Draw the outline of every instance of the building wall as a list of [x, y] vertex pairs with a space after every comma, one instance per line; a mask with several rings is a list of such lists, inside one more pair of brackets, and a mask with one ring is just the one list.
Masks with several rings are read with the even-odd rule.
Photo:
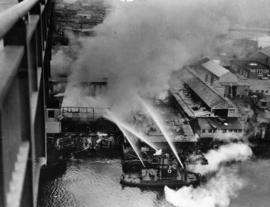
[[250, 69], [248, 72], [249, 76], [248, 74], [248, 78], [255, 78], [253, 79], [257, 78], [257, 79], [261, 77], [261, 76], [266, 77], [269, 73], [269, 69], [255, 68], [257, 69]]
[[270, 107], [270, 99], [266, 100], [262, 100], [264, 99], [260, 100], [258, 103], [258, 106], [263, 109], [269, 109]]
[[214, 86], [215, 90], [219, 92], [219, 94], [222, 94], [220, 95], [225, 96], [226, 87], [219, 84], [216, 84], [216, 86]]
[[[248, 96], [249, 92], [249, 86], [241, 86], [237, 85], [237, 86], [226, 85], [225, 87], [224, 96], [229, 97], [233, 96], [234, 97], [243, 97]], [[233, 89], [233, 93], [232, 91]]]
[[249, 86], [238, 86], [237, 89], [237, 94], [236, 95], [240, 97], [247, 96], [248, 94]]
[[231, 69], [236, 73], [237, 73], [247, 78], [254, 79], [258, 79], [262, 76], [266, 77], [269, 73], [270, 75], [270, 69], [264, 68], [261, 67], [263, 66], [258, 65], [258, 67], [254, 68], [250, 68], [243, 66], [240, 65], [235, 63], [232, 63]]
[[250, 92], [255, 93], [260, 93], [266, 96], [270, 96], [270, 83], [268, 84], [261, 85], [257, 84], [254, 84], [250, 85]]
[[225, 139], [238, 139], [242, 137], [243, 137], [243, 131], [242, 129], [234, 130], [227, 130], [225, 131], [221, 129], [217, 130], [215, 130], [215, 132], [212, 130], [201, 130], [199, 135], [201, 139], [202, 138], [208, 138]]
[[200, 66], [201, 67], [198, 67], [195, 71], [198, 76], [206, 83], [210, 85], [214, 85], [219, 79], [219, 78], [207, 70]]
[[53, 134], [57, 133], [61, 133], [61, 122], [57, 121], [47, 121], [46, 124], [46, 133], [55, 133]]
[[251, 79], [257, 79], [258, 77], [258, 72], [257, 74], [256, 69], [253, 69], [249, 70], [244, 68], [243, 70], [245, 70], [245, 74], [246, 72], [247, 76], [244, 76]]
[[255, 55], [251, 56], [252, 58], [257, 60], [259, 62], [270, 67], [270, 57], [269, 57], [266, 55], [260, 52], [256, 53]]

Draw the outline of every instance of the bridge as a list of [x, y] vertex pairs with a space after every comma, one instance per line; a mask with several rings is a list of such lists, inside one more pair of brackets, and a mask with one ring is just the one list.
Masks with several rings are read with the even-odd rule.
[[47, 158], [46, 149], [45, 122], [45, 116], [44, 114], [46, 107], [48, 77], [50, 76], [51, 43], [52, 29], [53, 8], [54, 4], [52, 0], [13, 0], [0, 0], [0, 108], [0, 207], [33, 207], [37, 206], [38, 191], [41, 166], [46, 165]]

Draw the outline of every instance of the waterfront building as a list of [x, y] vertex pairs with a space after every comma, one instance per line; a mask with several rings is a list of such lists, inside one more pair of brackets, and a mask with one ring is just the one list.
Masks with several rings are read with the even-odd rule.
[[185, 73], [182, 83], [178, 83], [177, 87], [173, 87], [170, 89], [170, 93], [176, 104], [178, 104], [180, 110], [187, 116], [190, 121], [194, 133], [198, 134], [200, 138], [209, 138], [234, 139], [241, 138], [243, 134], [242, 125], [240, 122], [240, 115], [237, 108], [229, 99], [224, 97], [216, 90], [210, 85], [205, 82], [195, 73], [191, 69], [186, 69], [181, 73]]
[[270, 46], [263, 48], [259, 50], [252, 54], [249, 58], [252, 59], [256, 60], [262, 64], [266, 65], [269, 69], [270, 65]]
[[253, 59], [249, 59], [247, 60], [233, 60], [231, 63], [231, 70], [249, 79], [269, 79], [270, 77], [270, 69], [268, 65], [263, 64], [257, 59], [251, 60]]
[[243, 81], [239, 81], [239, 78], [233, 73], [229, 70], [222, 66], [215, 60], [203, 59], [197, 66], [193, 67], [192, 67], [194, 72], [206, 83], [213, 87], [216, 90], [223, 96], [232, 98], [234, 97], [238, 97], [247, 96], [248, 94], [248, 84]]

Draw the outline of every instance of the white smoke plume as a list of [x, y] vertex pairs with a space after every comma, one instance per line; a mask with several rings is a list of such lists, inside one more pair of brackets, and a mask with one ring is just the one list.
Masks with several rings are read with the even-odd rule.
[[197, 188], [190, 187], [184, 187], [176, 191], [173, 190], [165, 186], [165, 196], [166, 200], [175, 206], [178, 207], [227, 207], [229, 206], [232, 198], [236, 197], [240, 189], [244, 187], [246, 181], [238, 176], [238, 169], [222, 168], [216, 176], [212, 178], [208, 183]]
[[214, 172], [218, 171], [222, 164], [229, 162], [235, 161], [239, 162], [240, 161], [244, 161], [251, 157], [252, 155], [252, 151], [248, 145], [244, 143], [233, 143], [222, 146], [216, 150], [215, 149], [211, 150], [203, 156], [208, 160], [208, 165], [203, 165], [199, 164], [193, 165], [188, 166], [189, 169], [196, 172], [200, 173], [204, 175], [208, 173]]
[[[130, 2], [117, 0], [106, 1], [112, 9], [102, 24], [98, 25], [95, 29], [96, 37], [80, 39], [82, 47], [80, 51], [78, 60], [73, 64], [73, 70], [70, 80], [71, 84], [76, 84], [82, 81], [92, 81], [102, 77], [109, 77], [109, 92], [102, 98], [104, 102], [117, 112], [129, 111], [135, 108], [139, 108], [136, 100], [134, 94], [143, 93], [154, 95], [159, 93], [168, 88], [168, 81], [172, 71], [176, 70], [194, 59], [199, 57], [203, 54], [211, 55], [215, 52], [221, 40], [218, 37], [227, 33], [229, 28], [234, 24], [239, 24], [246, 25], [247, 23], [262, 22], [257, 20], [263, 16], [264, 21], [270, 16], [268, 11], [266, 12], [265, 7], [270, 6], [266, 1], [261, 0], [255, 3], [251, 1], [213, 0], [204, 1], [198, 0], [185, 0], [181, 1], [177, 0], [137, 0]], [[252, 18], [245, 18], [250, 15], [250, 10], [253, 14]]]
[[71, 64], [73, 60], [72, 59], [69, 55], [65, 54], [64, 50], [63, 49], [59, 49], [52, 55], [51, 66], [53, 68], [52, 72], [52, 76], [57, 76], [66, 75], [70, 74], [70, 64]]
[[210, 150], [205, 156], [208, 161], [208, 165], [199, 165], [193, 166], [193, 170], [202, 174], [206, 174], [212, 172], [217, 172], [207, 183], [202, 185], [197, 188], [193, 188], [192, 186], [180, 188], [177, 192], [165, 186], [165, 197], [167, 201], [174, 205], [178, 207], [198, 207], [196, 206], [205, 207], [227, 207], [230, 205], [231, 199], [237, 197], [237, 194], [244, 186], [246, 184], [244, 179], [239, 176], [239, 166], [227, 167], [221, 166], [222, 162], [223, 163], [234, 161], [244, 161], [248, 159], [252, 154], [252, 152], [248, 145], [243, 143], [234, 143], [223, 146], [216, 150]]
[[131, 108], [137, 107], [137, 102], [133, 95], [139, 93], [156, 94], [168, 88], [168, 81], [172, 71], [179, 69], [190, 61], [201, 56], [203, 54], [209, 54], [214, 53], [218, 44], [219, 36], [227, 33], [231, 25], [237, 23], [244, 23], [246, 13], [242, 9], [248, 7], [243, 1], [238, 2], [221, 0], [210, 0], [206, 1], [196, 0], [185, 0], [181, 1], [177, 0], [137, 0], [130, 2], [117, 1], [107, 1], [111, 6], [112, 10], [102, 24], [98, 25], [95, 29], [96, 37], [80, 39], [82, 47], [78, 59], [73, 66], [73, 72], [69, 80], [74, 84], [84, 81], [91, 81], [101, 77], [109, 77], [109, 90], [103, 100], [113, 109], [120, 113]]

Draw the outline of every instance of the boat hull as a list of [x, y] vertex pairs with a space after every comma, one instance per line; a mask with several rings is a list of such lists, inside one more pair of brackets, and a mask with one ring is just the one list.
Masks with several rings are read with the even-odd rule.
[[171, 188], [176, 189], [180, 188], [184, 186], [191, 186], [196, 187], [201, 184], [199, 180], [188, 182], [179, 181], [171, 180], [150, 181], [144, 181], [136, 182], [124, 180], [123, 177], [120, 181], [120, 184], [123, 186], [131, 187], [146, 188], [163, 188], [166, 186]]

